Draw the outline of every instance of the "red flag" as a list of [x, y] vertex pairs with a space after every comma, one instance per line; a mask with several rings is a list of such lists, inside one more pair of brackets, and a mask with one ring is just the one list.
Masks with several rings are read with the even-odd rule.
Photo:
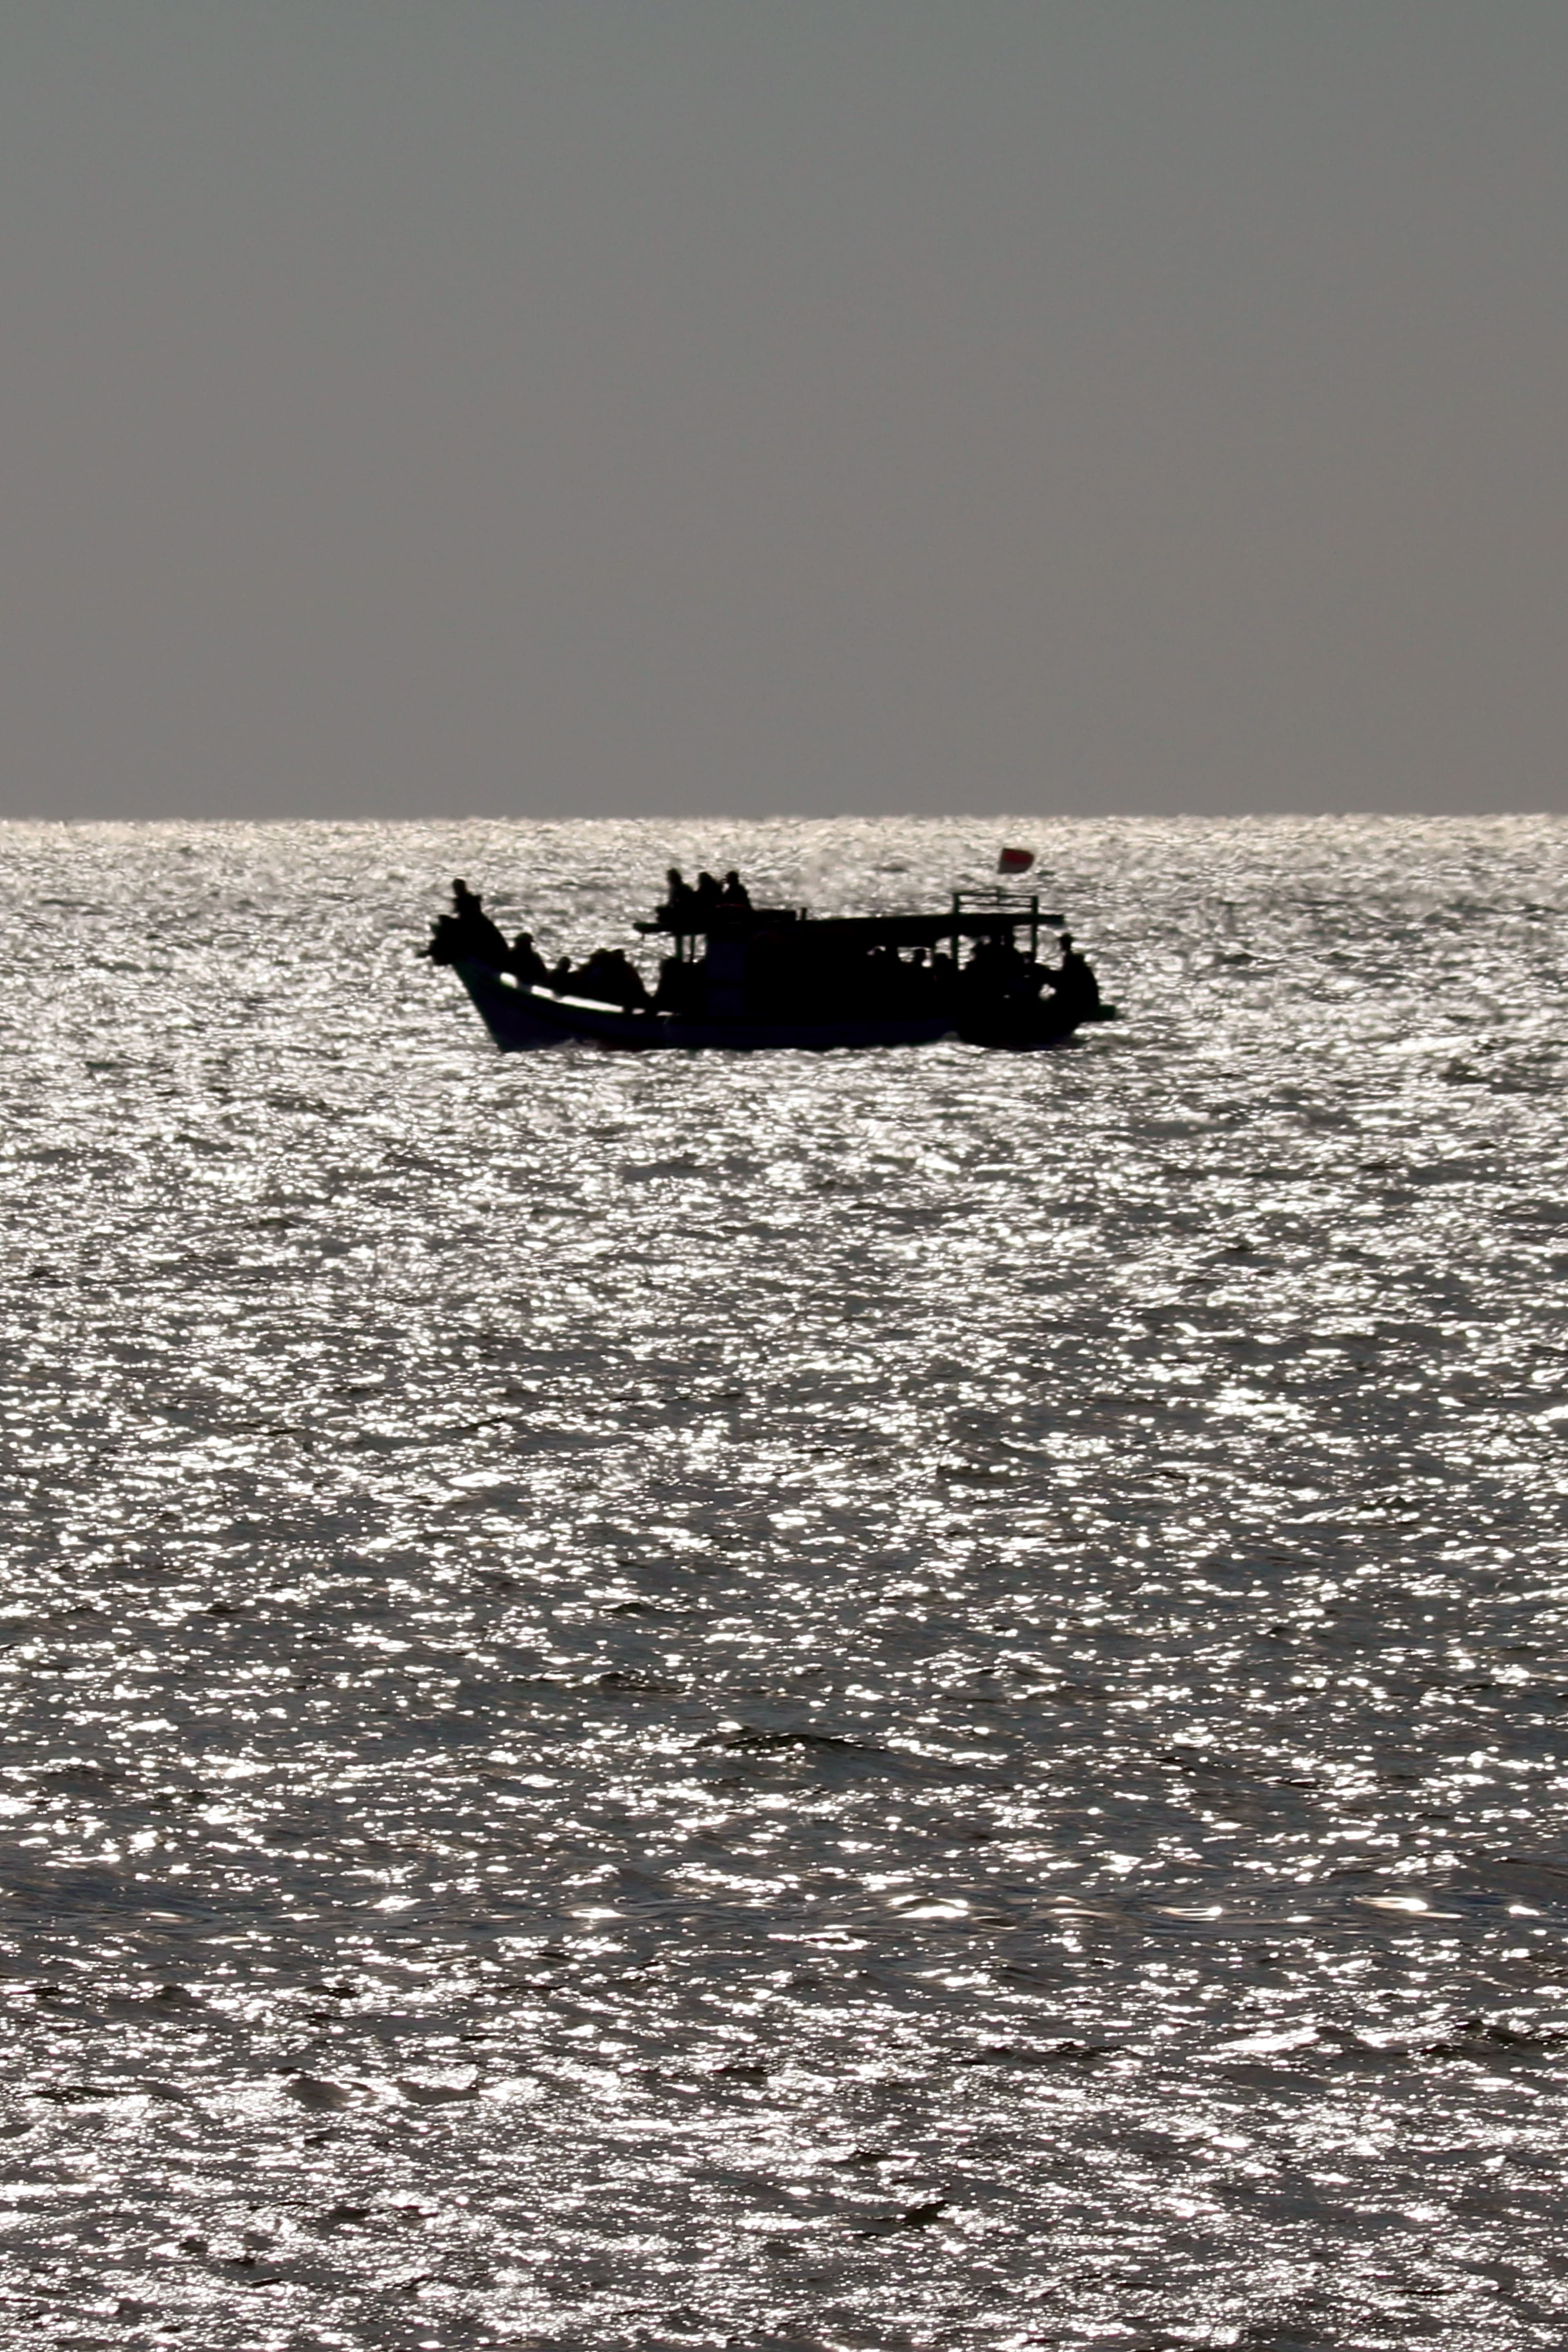
[[1035, 863], [1035, 854], [1031, 851], [1018, 847], [1004, 846], [1000, 852], [997, 863], [997, 872], [1005, 874], [1020, 874], [1026, 872]]

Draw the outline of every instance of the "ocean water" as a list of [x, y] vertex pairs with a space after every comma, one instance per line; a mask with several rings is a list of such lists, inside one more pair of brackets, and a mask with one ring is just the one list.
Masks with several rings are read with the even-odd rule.
[[[1568, 2340], [1568, 1845], [1564, 1845], [1568, 823], [1035, 824], [2, 828], [0, 1464], [0, 2342], [19, 2347], [1553, 2347]], [[819, 1057], [495, 1055], [456, 983], [414, 952], [458, 872], [554, 953], [622, 938], [670, 861], [726, 866], [824, 908], [913, 906], [988, 869], [1004, 833], [1026, 839], [1127, 1020], [1062, 1054], [1014, 1058], [962, 1048]]]

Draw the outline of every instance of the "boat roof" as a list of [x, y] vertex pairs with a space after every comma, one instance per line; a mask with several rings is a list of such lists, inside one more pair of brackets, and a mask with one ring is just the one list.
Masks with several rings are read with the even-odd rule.
[[1020, 929], [1040, 924], [1060, 925], [1061, 916], [1040, 911], [1038, 898], [999, 893], [955, 893], [951, 909], [942, 913], [889, 914], [863, 917], [816, 917], [804, 908], [717, 908], [706, 912], [692, 908], [673, 917], [666, 910], [634, 926], [640, 934], [765, 940], [786, 939], [791, 945], [830, 947], [934, 946], [948, 939], [1010, 938]]

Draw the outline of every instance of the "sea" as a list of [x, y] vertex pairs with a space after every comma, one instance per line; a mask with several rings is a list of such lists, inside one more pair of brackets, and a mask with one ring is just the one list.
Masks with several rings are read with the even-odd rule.
[[[1352, 2352], [1355, 2347], [1558, 2352], [1568, 2338], [1568, 820], [1007, 821], [4, 826], [0, 831], [0, 2344], [37, 2351], [1025, 2352]], [[1015, 843], [1123, 1014], [1062, 1051], [501, 1055], [422, 943], [457, 875], [551, 956], [634, 940], [669, 865], [741, 869], [756, 897], [831, 911], [922, 908], [988, 882]]]

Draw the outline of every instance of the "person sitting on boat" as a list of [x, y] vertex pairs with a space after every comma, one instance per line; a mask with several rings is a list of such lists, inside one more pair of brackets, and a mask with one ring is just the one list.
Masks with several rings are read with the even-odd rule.
[[572, 993], [573, 970], [570, 958], [563, 954], [552, 970], [546, 984], [552, 992], [559, 995]]
[[731, 869], [724, 876], [721, 892], [721, 903], [726, 909], [737, 912], [749, 912], [752, 907], [748, 890], [742, 881], [736, 870]]
[[1012, 976], [1010, 967], [1012, 959], [1007, 946], [1000, 938], [984, 937], [975, 940], [964, 968], [965, 976], [974, 987], [983, 987], [991, 992], [1002, 992]]
[[572, 974], [569, 992], [574, 996], [599, 1002], [614, 1001], [602, 987], [607, 950], [599, 949], [593, 951]]
[[1084, 956], [1074, 949], [1071, 934], [1064, 932], [1061, 936], [1061, 962], [1055, 971], [1047, 974], [1056, 1001], [1062, 1009], [1081, 1019], [1100, 1011], [1101, 999], [1097, 978]]
[[695, 911], [700, 920], [706, 920], [721, 910], [724, 900], [721, 887], [713, 875], [705, 870], [700, 872], [694, 892]]
[[484, 965], [497, 971], [506, 969], [510, 955], [502, 933], [484, 910], [481, 898], [459, 877], [452, 883], [453, 912], [437, 918], [426, 952], [437, 963], [453, 964], [466, 961]]
[[645, 1009], [648, 1000], [645, 982], [622, 950], [602, 948], [595, 950], [582, 968], [573, 976], [572, 992], [574, 995], [618, 1006], [628, 1012]]
[[548, 969], [535, 945], [531, 933], [523, 931], [518, 934], [513, 943], [510, 960], [511, 971], [525, 987], [548, 985]]
[[615, 949], [607, 951], [605, 968], [608, 979], [617, 991], [616, 1001], [629, 1013], [647, 1009], [652, 1001], [641, 974], [623, 950]]
[[676, 928], [693, 915], [695, 893], [686, 882], [679, 867], [672, 866], [667, 870], [667, 894], [665, 903], [657, 909], [656, 919]]

